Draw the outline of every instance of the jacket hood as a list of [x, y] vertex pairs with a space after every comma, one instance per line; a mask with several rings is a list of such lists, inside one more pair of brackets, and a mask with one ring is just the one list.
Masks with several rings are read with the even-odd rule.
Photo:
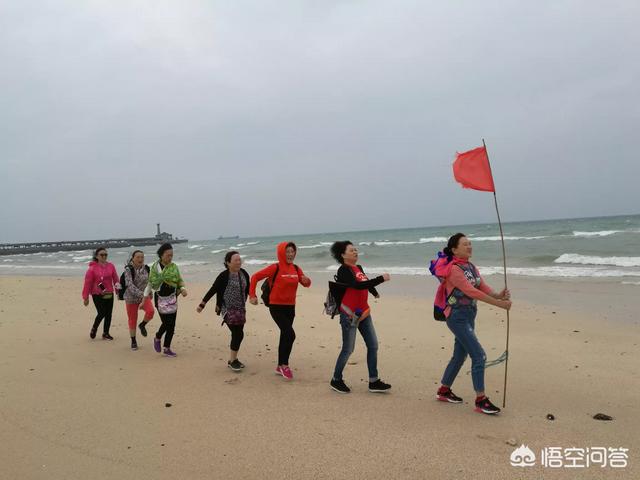
[[282, 265], [286, 265], [287, 264], [286, 257], [286, 248], [288, 244], [293, 242], [287, 241], [286, 241], [279, 243], [276, 250], [277, 254], [278, 263]]

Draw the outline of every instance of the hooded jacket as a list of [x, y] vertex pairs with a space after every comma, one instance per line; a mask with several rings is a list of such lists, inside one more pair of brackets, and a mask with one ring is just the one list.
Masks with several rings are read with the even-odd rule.
[[[283, 242], [278, 245], [276, 250], [277, 254], [278, 262], [256, 272], [251, 276], [249, 294], [251, 298], [256, 297], [256, 287], [258, 282], [264, 279], [269, 279], [266, 281], [273, 282], [269, 300], [270, 305], [295, 305], [297, 289], [299, 283], [308, 288], [311, 284], [310, 280], [303, 282], [304, 273], [300, 268], [286, 262], [286, 247], [291, 242]], [[273, 279], [277, 269], [277, 278]]]
[[[88, 270], [85, 275], [84, 285], [82, 293], [83, 300], [87, 300], [90, 295], [101, 295], [109, 293], [113, 294], [115, 289], [120, 289], [119, 279], [114, 265], [110, 262], [103, 264], [96, 261], [90, 261]], [[102, 283], [104, 290], [97, 286]]]

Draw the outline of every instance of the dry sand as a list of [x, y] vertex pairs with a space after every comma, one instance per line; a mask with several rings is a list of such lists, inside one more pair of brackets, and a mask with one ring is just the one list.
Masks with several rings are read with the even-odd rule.
[[[194, 309], [209, 285], [189, 283], [190, 297], [181, 299], [174, 345], [177, 359], [164, 358], [152, 351], [152, 335], [159, 322], [155, 317], [147, 339], [139, 337], [140, 351], [130, 351], [123, 303], [114, 305], [113, 342], [88, 337], [94, 309], [80, 304], [81, 278], [0, 277], [0, 478], [5, 479], [196, 479], [239, 478], [415, 479], [482, 478], [639, 478], [640, 433], [638, 359], [640, 348], [640, 328], [629, 301], [616, 285], [588, 286], [581, 302], [580, 285], [564, 284], [545, 295], [539, 292], [549, 284], [520, 282], [514, 287], [507, 408], [496, 418], [472, 412], [473, 394], [468, 360], [453, 388], [466, 402], [458, 406], [435, 401], [434, 393], [452, 350], [453, 338], [446, 326], [431, 319], [431, 289], [421, 297], [397, 295], [381, 286], [383, 298], [371, 305], [380, 343], [379, 365], [382, 378], [393, 385], [391, 394], [368, 394], [364, 344], [360, 338], [344, 375], [352, 390], [351, 395], [338, 395], [327, 386], [340, 345], [339, 324], [320, 313], [325, 290], [319, 281], [313, 289], [300, 291], [296, 323], [297, 339], [290, 362], [296, 377], [292, 383], [274, 375], [278, 331], [264, 306], [249, 307], [246, 335], [239, 357], [248, 367], [239, 375], [226, 368], [229, 334], [210, 307], [199, 316]], [[542, 447], [629, 447], [629, 466], [623, 470], [594, 468], [584, 469], [515, 468], [510, 465], [511, 440], [539, 452]], [[482, 305], [476, 328], [490, 360], [504, 351], [504, 313]], [[487, 369], [487, 392], [497, 405], [502, 401], [503, 365]], [[536, 303], [519, 300], [518, 293], [538, 291]], [[614, 416], [613, 422], [595, 421], [592, 416], [600, 412]]]

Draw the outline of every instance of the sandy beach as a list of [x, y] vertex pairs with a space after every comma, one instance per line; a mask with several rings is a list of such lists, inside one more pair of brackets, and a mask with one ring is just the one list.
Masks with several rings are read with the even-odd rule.
[[[278, 331], [264, 306], [249, 306], [245, 340], [239, 357], [248, 367], [239, 375], [226, 368], [229, 334], [211, 308], [199, 315], [194, 310], [209, 284], [188, 282], [189, 297], [181, 299], [174, 343], [177, 359], [164, 358], [152, 350], [152, 333], [160, 322], [156, 314], [148, 338], [139, 337], [140, 351], [130, 351], [123, 302], [115, 303], [112, 331], [115, 341], [91, 340], [88, 335], [95, 309], [81, 306], [79, 278], [0, 276], [0, 343], [2, 347], [0, 401], [0, 470], [6, 479], [277, 478], [377, 479], [476, 478], [638, 478], [640, 435], [638, 359], [640, 350], [640, 324], [631, 304], [638, 287], [520, 280], [514, 284], [507, 407], [497, 418], [474, 413], [469, 359], [453, 387], [465, 404], [446, 404], [435, 401], [435, 391], [452, 350], [453, 336], [444, 325], [431, 319], [433, 279], [422, 279], [426, 292], [401, 287], [412, 280], [399, 278], [380, 288], [383, 297], [371, 306], [380, 344], [379, 361], [381, 377], [394, 386], [388, 395], [367, 393], [365, 349], [360, 337], [344, 375], [352, 389], [351, 395], [337, 395], [328, 384], [341, 343], [338, 322], [320, 314], [326, 290], [320, 278], [310, 290], [300, 289], [295, 326], [297, 337], [291, 360], [295, 381], [287, 382], [273, 374]], [[587, 468], [511, 467], [510, 454], [523, 443], [538, 454], [543, 447], [628, 447], [627, 468]], [[489, 360], [504, 351], [505, 314], [483, 304], [476, 325]], [[504, 368], [502, 364], [486, 371], [487, 395], [501, 405]], [[608, 422], [591, 419], [598, 412], [614, 417]]]

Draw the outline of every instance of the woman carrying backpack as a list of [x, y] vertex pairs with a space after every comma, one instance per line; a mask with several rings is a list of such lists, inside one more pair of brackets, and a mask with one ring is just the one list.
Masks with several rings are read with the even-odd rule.
[[144, 310], [145, 314], [143, 321], [139, 325], [141, 333], [145, 338], [147, 336], [146, 325], [154, 316], [154, 311], [151, 299], [151, 295], [144, 295], [148, 285], [150, 268], [144, 262], [144, 253], [140, 250], [135, 250], [132, 255], [122, 274], [123, 286], [122, 298], [125, 302], [132, 350], [137, 350], [138, 348], [136, 337], [136, 328], [138, 316], [138, 310]]
[[156, 352], [161, 353], [161, 340], [164, 334], [164, 347], [163, 354], [168, 357], [177, 357], [176, 353], [171, 350], [171, 342], [174, 334], [177, 314], [177, 295], [187, 296], [187, 291], [177, 265], [172, 262], [173, 256], [172, 244], [166, 243], [159, 247], [157, 254], [159, 258], [150, 269], [149, 280], [149, 287], [155, 291], [154, 302], [159, 314], [162, 323], [154, 338], [154, 348]]
[[350, 388], [343, 382], [343, 371], [355, 347], [356, 330], [360, 331], [367, 348], [367, 364], [369, 375], [369, 391], [373, 393], [381, 393], [387, 391], [392, 387], [379, 379], [377, 367], [377, 360], [378, 342], [367, 299], [370, 292], [378, 299], [379, 295], [375, 287], [383, 282], [391, 280], [388, 272], [371, 280], [367, 277], [362, 267], [357, 264], [358, 256], [358, 251], [350, 241], [337, 241], [331, 247], [331, 254], [340, 265], [336, 277], [336, 283], [342, 290], [341, 298], [336, 298], [336, 303], [339, 307], [340, 321], [342, 332], [342, 348], [337, 360], [333, 376], [329, 386], [338, 393], [350, 393]]
[[477, 269], [469, 260], [472, 254], [471, 241], [462, 233], [457, 233], [449, 238], [447, 245], [431, 265], [430, 270], [441, 282], [437, 292], [434, 313], [435, 319], [446, 319], [447, 326], [455, 336], [453, 355], [445, 369], [437, 395], [438, 400], [451, 403], [462, 403], [463, 400], [452, 392], [451, 387], [467, 356], [472, 358], [471, 374], [474, 390], [476, 391], [475, 412], [490, 414], [498, 414], [501, 410], [491, 403], [485, 393], [484, 376], [486, 355], [474, 331], [478, 300], [507, 310], [511, 309], [510, 293], [506, 288], [497, 294], [484, 282]]
[[114, 297], [114, 292], [120, 289], [120, 285], [115, 266], [111, 263], [107, 261], [108, 255], [106, 248], [100, 247], [95, 250], [92, 260], [85, 275], [84, 285], [82, 295], [84, 305], [88, 307], [89, 301], [89, 295], [91, 295], [97, 314], [90, 332], [90, 338], [94, 339], [100, 324], [104, 319], [102, 339], [113, 340], [109, 332], [111, 324]]
[[197, 308], [197, 312], [201, 313], [210, 299], [216, 294], [216, 314], [221, 315], [231, 332], [230, 357], [227, 363], [228, 367], [234, 371], [239, 372], [246, 366], [238, 360], [238, 352], [244, 336], [244, 326], [246, 322], [246, 310], [245, 306], [249, 291], [250, 278], [248, 273], [241, 268], [242, 262], [239, 252], [230, 250], [225, 256], [224, 262], [225, 270], [219, 274]]
[[311, 281], [298, 266], [293, 263], [297, 252], [297, 246], [292, 242], [282, 242], [276, 247], [278, 262], [258, 271], [251, 276], [249, 294], [251, 303], [257, 306], [256, 287], [259, 281], [266, 279], [267, 291], [263, 293], [263, 300], [269, 308], [271, 316], [280, 329], [280, 337], [278, 351], [278, 363], [275, 373], [290, 381], [294, 378], [289, 365], [289, 358], [295, 338], [295, 332], [292, 325], [295, 317], [295, 305], [298, 283], [307, 288], [311, 286]]

